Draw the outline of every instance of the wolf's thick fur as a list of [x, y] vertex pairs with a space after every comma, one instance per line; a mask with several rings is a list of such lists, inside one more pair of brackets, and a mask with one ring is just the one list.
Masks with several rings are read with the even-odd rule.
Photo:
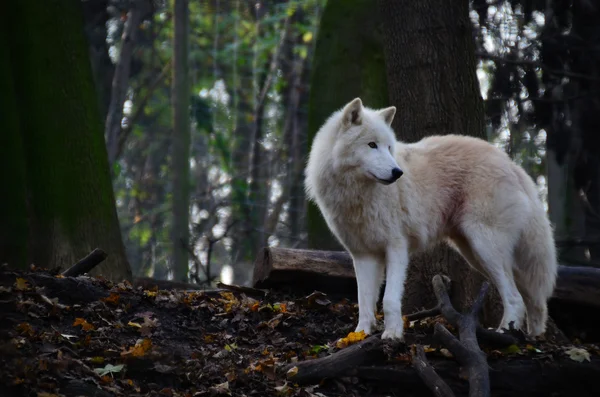
[[532, 179], [502, 151], [480, 139], [458, 135], [432, 136], [412, 144], [398, 143], [390, 126], [397, 108], [375, 110], [364, 107], [360, 99], [356, 98], [329, 118], [315, 136], [305, 172], [305, 185], [308, 197], [318, 205], [330, 229], [352, 256], [358, 284], [359, 318], [356, 330], [371, 334], [375, 325], [375, 308], [385, 269], [387, 282], [383, 300], [385, 327], [382, 338], [404, 339], [401, 304], [410, 253], [432, 248], [437, 242], [446, 241], [462, 255], [468, 263], [494, 283], [501, 295], [505, 313], [498, 328], [508, 328], [511, 321], [516, 328], [522, 328], [526, 315], [528, 333], [532, 336], [544, 334], [547, 318], [547, 301], [554, 290], [557, 268], [553, 231]]

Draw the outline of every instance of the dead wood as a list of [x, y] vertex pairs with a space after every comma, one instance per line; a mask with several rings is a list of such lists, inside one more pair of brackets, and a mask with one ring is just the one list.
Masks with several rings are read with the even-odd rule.
[[138, 277], [133, 280], [133, 285], [136, 287], [141, 287], [149, 290], [157, 288], [161, 290], [204, 290], [211, 289], [204, 286], [197, 284], [180, 282], [176, 281], [155, 279], [147, 277]]
[[[265, 248], [258, 254], [254, 265], [253, 286], [259, 288], [275, 288], [290, 287], [295, 290], [316, 289], [326, 293], [340, 293], [350, 297], [356, 297], [356, 278], [351, 257], [346, 251], [328, 251], [293, 249], [273, 247]], [[584, 303], [596, 307], [600, 307], [600, 269], [582, 266], [559, 265], [557, 283], [552, 299], [580, 304]]]
[[92, 277], [70, 277], [58, 278], [39, 273], [32, 273], [27, 276], [27, 280], [33, 285], [43, 287], [45, 291], [44, 294], [50, 297], [56, 297], [63, 303], [71, 304], [72, 303], [86, 303], [96, 301], [109, 296], [108, 290], [100, 286], [100, 282]]
[[352, 260], [348, 253], [341, 251], [329, 251], [294, 249], [271, 247], [264, 249], [258, 254], [254, 265], [253, 286], [257, 288], [279, 288], [283, 286], [291, 286], [294, 290], [315, 289], [329, 293], [335, 292], [356, 294], [356, 280]]
[[421, 345], [416, 345], [416, 352], [412, 359], [412, 364], [414, 369], [422, 380], [429, 388], [434, 395], [440, 397], [454, 397], [455, 395], [446, 382], [438, 375], [433, 367], [429, 363], [426, 357], [424, 349]]
[[[522, 397], [571, 396], [586, 397], [597, 396], [599, 392], [597, 380], [600, 375], [600, 359], [593, 357], [591, 362], [577, 362], [565, 357], [559, 357], [552, 359], [541, 358], [537, 359], [515, 357], [510, 359], [504, 358], [492, 359], [488, 362], [489, 368], [490, 385], [495, 397], [510, 397], [517, 396]], [[381, 387], [401, 387], [403, 394], [425, 396], [431, 391], [417, 374], [415, 367], [403, 365], [371, 365], [358, 367], [348, 371], [347, 376], [354, 376], [359, 378], [363, 381], [373, 382]], [[461, 367], [454, 359], [435, 358], [429, 358], [429, 364], [456, 395], [468, 395], [469, 384], [460, 377]]]
[[[506, 347], [518, 343], [518, 339], [512, 335], [498, 332], [484, 328], [481, 324], [477, 324], [477, 338], [487, 345], [498, 347]], [[441, 314], [440, 305], [438, 304], [437, 306], [431, 309], [427, 309], [407, 315], [406, 317], [408, 321], [414, 321], [437, 316]]]
[[[469, 396], [473, 397], [477, 396], [482, 397], [490, 396], [490, 389], [489, 374], [486, 355], [479, 347], [476, 334], [478, 318], [478, 314], [483, 305], [484, 299], [489, 287], [488, 283], [484, 282], [477, 298], [468, 313], [462, 314], [456, 311], [452, 305], [445, 286], [441, 276], [437, 275], [433, 278], [434, 291], [439, 302], [442, 314], [454, 327], [458, 328], [459, 340], [440, 323], [435, 324], [435, 331], [434, 335], [457, 359], [466, 370], [469, 383]], [[434, 384], [430, 384], [430, 388], [436, 387]]]
[[107, 258], [108, 254], [101, 249], [95, 248], [92, 252], [62, 273], [62, 276], [67, 277], [75, 277], [89, 272]]
[[384, 340], [381, 339], [381, 333], [377, 333], [369, 337], [364, 340], [328, 356], [316, 359], [299, 362], [287, 366], [283, 369], [288, 379], [297, 384], [314, 384], [319, 383], [322, 379], [343, 376], [346, 372], [352, 368], [377, 362], [383, 362], [386, 356], [383, 350]]
[[558, 269], [558, 278], [556, 287], [554, 292], [553, 297], [560, 300], [582, 304], [586, 304], [597, 307], [600, 306], [600, 268], [581, 266], [567, 266], [561, 265]]

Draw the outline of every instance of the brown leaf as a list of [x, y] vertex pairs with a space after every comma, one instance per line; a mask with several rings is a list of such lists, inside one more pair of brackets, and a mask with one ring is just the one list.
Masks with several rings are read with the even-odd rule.
[[73, 322], [73, 326], [76, 326], [81, 325], [82, 329], [86, 331], [94, 330], [95, 328], [92, 324], [88, 323], [85, 319], [81, 318], [76, 318], [74, 324]]

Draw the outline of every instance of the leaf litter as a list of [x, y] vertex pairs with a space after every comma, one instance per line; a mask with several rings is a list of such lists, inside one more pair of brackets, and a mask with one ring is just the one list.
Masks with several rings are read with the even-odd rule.
[[[358, 314], [356, 304], [344, 298], [338, 298], [316, 291], [307, 296], [294, 296], [288, 293], [272, 291], [260, 299], [246, 295], [243, 291], [172, 291], [135, 288], [128, 283], [113, 284], [101, 278], [87, 278], [104, 293], [95, 300], [81, 302], [58, 299], [36, 283], [32, 273], [0, 270], [0, 357], [0, 396], [70, 396], [83, 395], [114, 396], [289, 396], [315, 397], [371, 395], [375, 397], [391, 395], [364, 382], [352, 381], [342, 387], [339, 382], [326, 382], [302, 388], [278, 371], [291, 363], [325, 356], [366, 339], [363, 332], [353, 333]], [[422, 320], [417, 322], [404, 322], [408, 333], [430, 334], [421, 341], [427, 354], [453, 360], [449, 351], [431, 341], [433, 320]], [[490, 359], [522, 355], [553, 356], [548, 347], [528, 344], [499, 350], [485, 349]], [[587, 350], [580, 346], [567, 349], [557, 349], [557, 353], [583, 363], [590, 360], [590, 351], [597, 355], [597, 347]], [[397, 364], [408, 366], [414, 345], [392, 358]], [[41, 268], [34, 271], [56, 279]], [[298, 368], [292, 366], [287, 375], [292, 375]]]

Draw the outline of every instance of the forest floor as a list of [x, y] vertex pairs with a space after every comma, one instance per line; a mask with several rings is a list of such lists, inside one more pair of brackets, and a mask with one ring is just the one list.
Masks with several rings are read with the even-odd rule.
[[[0, 396], [6, 396], [198, 396], [408, 396], [431, 395], [413, 371], [414, 381], [401, 387], [378, 381], [366, 381], [355, 376], [326, 380], [312, 386], [301, 386], [281, 375], [280, 368], [291, 363], [328, 355], [346, 347], [352, 340], [344, 339], [353, 329], [357, 320], [356, 303], [315, 292], [308, 296], [295, 296], [288, 292], [269, 292], [263, 297], [251, 290], [192, 291], [142, 290], [127, 283], [113, 284], [102, 279], [82, 277], [68, 280], [41, 270], [19, 272], [3, 267], [0, 272]], [[570, 360], [582, 365], [600, 362], [600, 349], [592, 344], [564, 347], [541, 342], [533, 344], [514, 345], [504, 349], [483, 348], [493, 369], [495, 360], [525, 360], [545, 362]], [[447, 352], [431, 340], [433, 318], [407, 325], [407, 335], [425, 345], [428, 359], [452, 361]], [[400, 345], [388, 351], [388, 363], [411, 371], [411, 345]], [[458, 380], [468, 387], [467, 380]]]

